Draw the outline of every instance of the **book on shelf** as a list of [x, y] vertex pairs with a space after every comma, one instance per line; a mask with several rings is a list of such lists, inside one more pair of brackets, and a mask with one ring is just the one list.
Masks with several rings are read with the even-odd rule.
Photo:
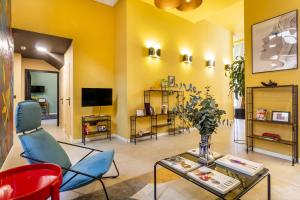
[[214, 170], [211, 169], [207, 167], [204, 166], [188, 173], [187, 175], [198, 182], [199, 182], [217, 191], [222, 194], [225, 194], [234, 189], [239, 185], [240, 185], [240, 181], [231, 177]]
[[191, 171], [201, 166], [199, 165], [201, 164], [192, 161], [188, 159], [186, 159], [180, 156], [172, 156], [172, 157], [162, 160], [162, 162], [175, 169], [183, 173], [187, 173], [185, 172]]
[[220, 165], [237, 171], [250, 176], [254, 176], [255, 175], [263, 169], [263, 164], [258, 163], [248, 160], [241, 158], [229, 154], [215, 161], [215, 163], [219, 164]]
[[[199, 148], [194, 148], [196, 149], [191, 149], [187, 151], [189, 153], [195, 156], [199, 157]], [[214, 160], [215, 159], [217, 159], [221, 157], [222, 155], [216, 152], [212, 152]]]

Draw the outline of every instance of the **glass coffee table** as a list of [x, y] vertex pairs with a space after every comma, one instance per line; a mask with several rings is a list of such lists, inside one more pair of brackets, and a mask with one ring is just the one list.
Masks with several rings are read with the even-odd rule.
[[[188, 173], [183, 173], [178, 170], [171, 167], [163, 162], [163, 160], [159, 160], [161, 161], [156, 162], [154, 166], [154, 199], [157, 200], [157, 167], [158, 165], [168, 170], [193, 183], [211, 193], [218, 197], [220, 199], [229, 200], [235, 200], [239, 199], [265, 178], [267, 178], [267, 192], [268, 196], [267, 199], [270, 200], [271, 198], [271, 177], [268, 169], [264, 168], [260, 172], [253, 176], [249, 176], [236, 171], [229, 168], [218, 165], [214, 163], [207, 167], [212, 169], [234, 178], [240, 181], [241, 183], [239, 186], [225, 194], [223, 194], [210, 187], [207, 186], [193, 179], [186, 174]], [[186, 153], [177, 155], [192, 161], [197, 162], [198, 157], [186, 152]]]

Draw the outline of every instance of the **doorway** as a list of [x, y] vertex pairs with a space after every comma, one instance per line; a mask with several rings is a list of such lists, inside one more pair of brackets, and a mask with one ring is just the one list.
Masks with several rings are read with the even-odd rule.
[[60, 112], [59, 111], [59, 72], [37, 70], [25, 69], [25, 100], [32, 100], [37, 102], [40, 104], [42, 113], [42, 122], [47, 123], [56, 124], [58, 127], [60, 122], [59, 119]]

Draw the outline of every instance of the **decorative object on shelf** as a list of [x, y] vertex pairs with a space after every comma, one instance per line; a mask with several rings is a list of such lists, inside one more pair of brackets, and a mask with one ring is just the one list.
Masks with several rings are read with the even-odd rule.
[[164, 114], [168, 114], [168, 106], [166, 105], [162, 105], [161, 108], [161, 113]]
[[279, 141], [281, 139], [280, 135], [272, 133], [263, 133], [262, 136], [263, 137], [266, 139], [268, 139], [274, 141]]
[[273, 87], [273, 88], [278, 86], [279, 85], [275, 82], [271, 80], [270, 79], [268, 83], [262, 82], [261, 83], [263, 86], [268, 87]]
[[256, 24], [252, 25], [252, 73], [270, 72], [275, 71], [294, 69], [298, 68], [298, 26], [297, 22], [298, 14], [297, 10], [295, 10], [284, 14]]
[[215, 60], [207, 60], [206, 63], [206, 67], [210, 68], [214, 68], [215, 66]]
[[213, 97], [210, 93], [210, 87], [206, 87], [206, 91], [204, 96], [201, 91], [191, 84], [187, 85], [181, 83], [179, 87], [189, 93], [189, 100], [187, 100], [186, 104], [182, 105], [176, 105], [173, 110], [174, 114], [178, 115], [179, 117], [184, 119], [189, 125], [189, 127], [193, 127], [197, 128], [201, 137], [201, 141], [199, 145], [199, 162], [207, 165], [215, 160], [210, 150], [210, 138], [213, 133], [215, 133], [218, 126], [221, 121], [221, 117], [226, 113], [224, 110], [219, 109], [218, 105]]
[[268, 113], [266, 109], [260, 108], [262, 109], [258, 109], [256, 113], [256, 119], [259, 120], [267, 120], [267, 113]]
[[180, 11], [191, 11], [197, 8], [202, 4], [202, 0], [154, 0], [154, 2], [155, 6], [161, 9], [173, 9], [175, 8]]
[[147, 115], [151, 115], [151, 108], [150, 103], [144, 103], [145, 111], [146, 116]]
[[83, 130], [84, 134], [88, 135], [89, 134], [88, 125], [86, 124], [83, 125]]
[[278, 122], [289, 123], [290, 121], [290, 112], [282, 111], [272, 111], [272, 121]]
[[104, 125], [98, 125], [97, 127], [97, 131], [102, 132], [107, 130], [106, 126]]
[[234, 94], [234, 97], [238, 100], [240, 97], [241, 101], [240, 108], [236, 108], [235, 111], [235, 118], [238, 119], [245, 119], [245, 70], [244, 65], [245, 61], [243, 57], [239, 56], [235, 58], [235, 59], [231, 65], [225, 65], [225, 76], [230, 78], [229, 84], [230, 90], [230, 94]]
[[171, 87], [175, 87], [175, 76], [168, 76], [168, 86]]
[[144, 116], [145, 114], [144, 109], [140, 109], [136, 110], [136, 116]]
[[[162, 79], [161, 82], [161, 89], [164, 90], [168, 90], [169, 88], [169, 80], [165, 79]], [[175, 82], [175, 79], [174, 80]]]
[[155, 110], [153, 106], [150, 106], [150, 111], [151, 115], [156, 115], [156, 114]]
[[187, 64], [192, 64], [192, 55], [184, 54], [183, 56], [183, 60], [182, 61]]

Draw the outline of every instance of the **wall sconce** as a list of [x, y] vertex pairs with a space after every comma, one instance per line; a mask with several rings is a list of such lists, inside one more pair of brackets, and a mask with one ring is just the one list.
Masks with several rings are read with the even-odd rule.
[[213, 60], [207, 60], [206, 63], [206, 67], [211, 68], [215, 67], [215, 61]]
[[153, 47], [149, 47], [148, 50], [148, 55], [151, 57], [156, 58], [160, 58], [161, 54], [161, 50], [158, 48]]
[[184, 54], [183, 57], [183, 62], [187, 64], [192, 64], [192, 55]]

